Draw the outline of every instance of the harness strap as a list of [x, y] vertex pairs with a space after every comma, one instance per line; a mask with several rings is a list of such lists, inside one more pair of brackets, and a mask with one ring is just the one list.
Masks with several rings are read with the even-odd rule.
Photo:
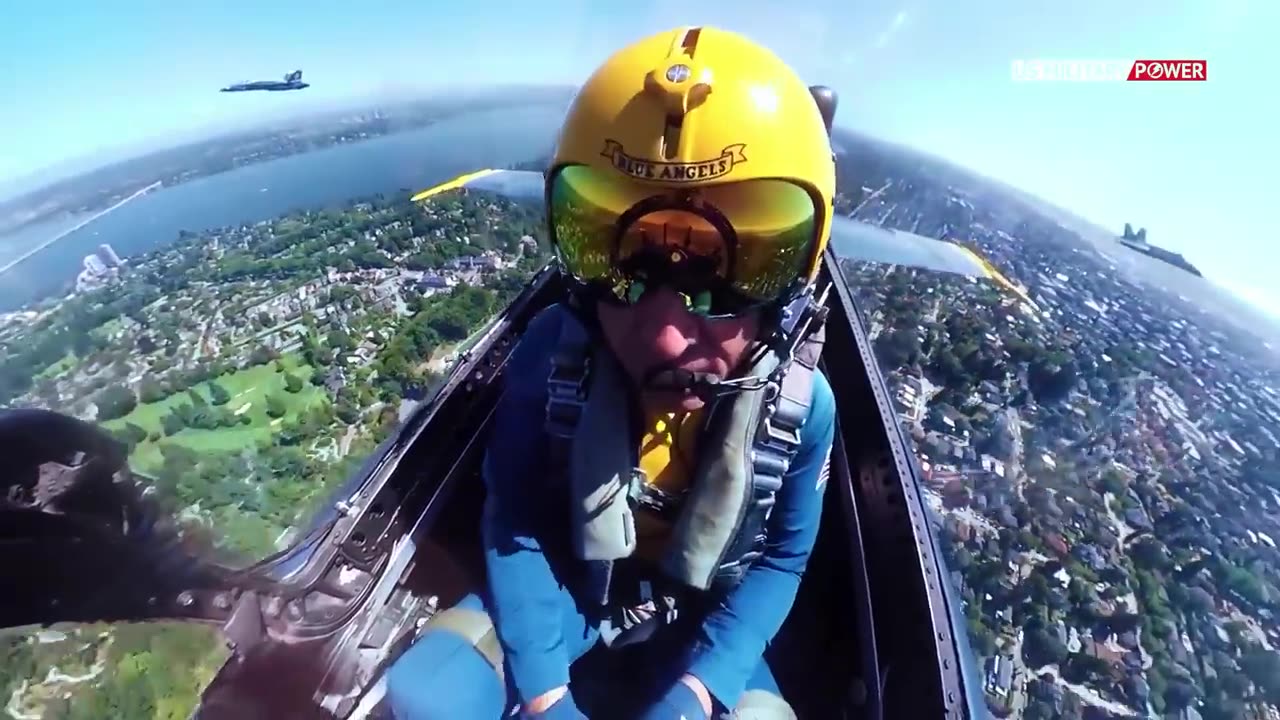
[[766, 397], [774, 396], [767, 401], [751, 452], [753, 498], [743, 519], [742, 530], [722, 560], [718, 573], [730, 582], [735, 582], [763, 554], [767, 542], [766, 525], [776, 501], [777, 493], [801, 444], [801, 431], [807, 419], [811, 403], [813, 378], [824, 337], [824, 329], [820, 325], [799, 347], [790, 362], [779, 369], [782, 381], [772, 383], [765, 389]]
[[[748, 459], [751, 466], [752, 495], [742, 518], [741, 530], [718, 561], [717, 577], [733, 585], [762, 554], [766, 544], [765, 528], [785, 476], [800, 445], [802, 428], [807, 418], [811, 402], [813, 377], [825, 338], [823, 307], [801, 333], [800, 341], [788, 349], [784, 364], [775, 371], [768, 386], [763, 390], [765, 401]], [[552, 360], [546, 407], [546, 426], [552, 471], [566, 472], [570, 467], [574, 437], [586, 406], [591, 369], [591, 348], [587, 331], [575, 317], [568, 315], [562, 324], [560, 341]], [[668, 518], [677, 516], [684, 498], [664, 493], [648, 485], [642, 472], [633, 469], [627, 493], [632, 504], [642, 506]], [[792, 331], [804, 317], [797, 312], [789, 318]]]
[[505, 681], [504, 670], [504, 655], [493, 622], [485, 612], [465, 607], [453, 607], [436, 614], [427, 623], [423, 631], [447, 631], [461, 636], [477, 650], [494, 669], [500, 680]]
[[568, 315], [562, 323], [560, 340], [552, 360], [552, 369], [548, 379], [546, 409], [546, 430], [550, 440], [550, 455], [553, 466], [558, 469], [568, 468], [572, 441], [585, 407], [591, 367], [591, 356], [587, 331], [574, 317]]

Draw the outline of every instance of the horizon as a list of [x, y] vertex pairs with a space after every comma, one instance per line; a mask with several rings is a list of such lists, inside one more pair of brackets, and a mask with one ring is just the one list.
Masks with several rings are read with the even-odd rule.
[[[26, 7], [0, 33], [0, 52], [30, 70], [0, 80], [0, 90], [27, 111], [0, 119], [0, 134], [22, 140], [0, 157], [0, 190], [40, 177], [44, 185], [133, 157], [337, 109], [492, 85], [577, 85], [610, 51], [653, 31], [703, 22], [744, 33], [770, 47], [811, 83], [831, 85], [841, 96], [838, 127], [942, 160], [978, 177], [1005, 184], [1119, 236], [1124, 221], [1148, 229], [1149, 241], [1185, 256], [1216, 284], [1272, 317], [1280, 317], [1280, 294], [1267, 271], [1280, 257], [1265, 241], [1256, 215], [1267, 203], [1268, 127], [1277, 102], [1263, 92], [1269, 18], [1280, 18], [1280, 7], [1242, 0], [1215, 3], [1139, 1], [1119, 7], [1097, 0], [1066, 7], [1013, 8], [990, 0], [962, 10], [937, 0], [847, 6], [828, 0], [779, 7], [763, 0], [710, 2], [693, 10], [667, 0], [638, 5], [549, 0], [535, 8], [469, 2], [465, 7], [429, 8], [385, 0], [353, 14], [335, 3], [176, 8], [151, 0], [124, 11], [71, 0], [72, 8]], [[1042, 57], [1108, 58], [1161, 57], [1206, 58], [1211, 66], [1206, 83], [1013, 83], [1009, 72], [1013, 59]], [[270, 79], [300, 67], [311, 88], [293, 93], [219, 94], [217, 88], [246, 79]]]

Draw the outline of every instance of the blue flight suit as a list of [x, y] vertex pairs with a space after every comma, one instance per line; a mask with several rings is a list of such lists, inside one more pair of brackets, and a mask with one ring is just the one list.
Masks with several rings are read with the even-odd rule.
[[[597, 644], [605, 618], [586, 598], [600, 598], [602, 588], [573, 555], [569, 545], [567, 489], [551, 483], [537, 468], [545, 467], [548, 442], [543, 432], [549, 372], [567, 310], [556, 306], [534, 318], [508, 362], [505, 393], [497, 409], [483, 472], [487, 491], [482, 533], [490, 587], [463, 600], [464, 606], [486, 610], [496, 626], [504, 658], [505, 683], [480, 654], [452, 632], [428, 632], [387, 672], [388, 697], [398, 720], [431, 720], [435, 718], [499, 718], [505, 709], [570, 682], [569, 665]], [[821, 372], [815, 372], [809, 413], [799, 448], [783, 482], [767, 526], [767, 546], [736, 587], [720, 598], [708, 592], [694, 613], [684, 612], [647, 642], [658, 654], [655, 665], [634, 676], [647, 686], [636, 691], [658, 695], [687, 672], [701, 680], [720, 707], [733, 709], [746, 690], [778, 691], [762, 655], [790, 611], [818, 532], [825, 482], [822, 473], [835, 433], [835, 403], [829, 384]], [[585, 691], [571, 687], [575, 697]]]

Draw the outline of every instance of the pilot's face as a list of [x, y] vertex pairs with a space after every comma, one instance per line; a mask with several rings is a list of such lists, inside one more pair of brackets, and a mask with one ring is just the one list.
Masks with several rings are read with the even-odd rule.
[[[635, 304], [624, 306], [599, 304], [598, 315], [606, 340], [635, 386], [642, 386], [645, 378], [658, 369], [682, 369], [692, 372], [711, 373], [723, 378], [737, 368], [759, 335], [759, 314], [754, 312], [733, 318], [708, 319], [689, 312], [679, 294], [667, 288], [657, 288], [648, 292]], [[704, 400], [688, 392], [642, 390], [642, 399], [647, 410], [654, 412], [692, 411], [703, 406]]]

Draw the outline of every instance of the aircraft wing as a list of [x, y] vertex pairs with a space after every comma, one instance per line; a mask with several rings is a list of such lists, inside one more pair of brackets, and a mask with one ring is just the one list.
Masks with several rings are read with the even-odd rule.
[[[858, 221], [838, 215], [833, 222], [831, 246], [840, 259], [896, 265], [990, 280], [1030, 302], [1023, 291], [1005, 278], [986, 260], [976, 252], [955, 242], [940, 240]], [[446, 191], [463, 188], [493, 192], [515, 199], [538, 201], [543, 197], [543, 178], [540, 172], [496, 169], [485, 169], [463, 175], [412, 195], [412, 201], [420, 201]]]

